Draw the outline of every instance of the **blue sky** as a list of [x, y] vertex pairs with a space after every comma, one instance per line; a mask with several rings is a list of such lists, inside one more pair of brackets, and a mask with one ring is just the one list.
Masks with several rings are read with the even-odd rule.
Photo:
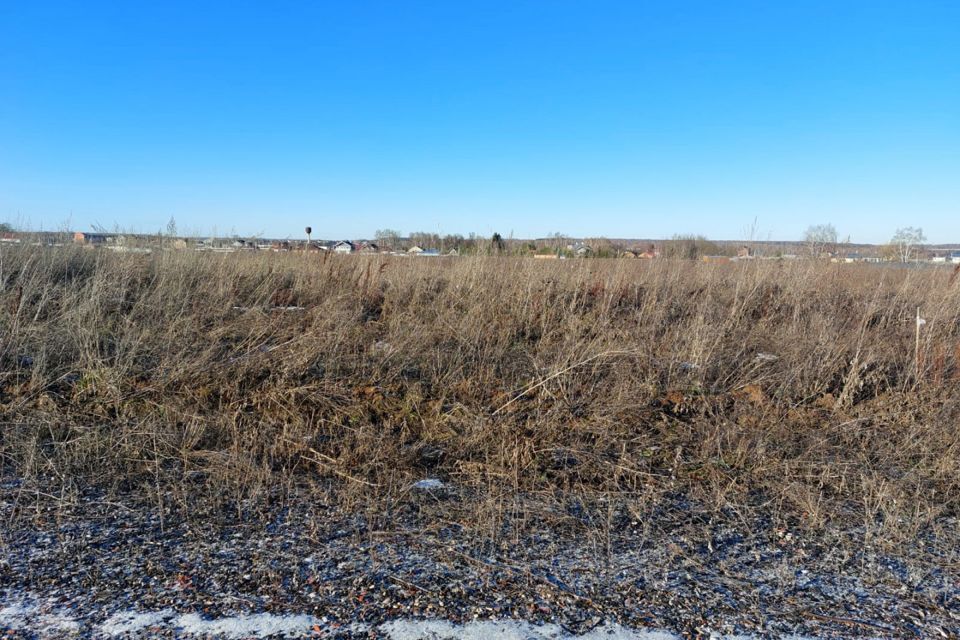
[[755, 238], [798, 239], [809, 224], [829, 223], [856, 242], [884, 242], [901, 226], [922, 226], [931, 243], [960, 240], [960, 1], [648, 2], [570, 1], [298, 2], [58, 2], [0, 0], [0, 218], [31, 227], [87, 229], [94, 223], [153, 233], [173, 216], [182, 232], [301, 237], [307, 223], [323, 238], [368, 237], [378, 228], [535, 237], [558, 231], [575, 236], [660, 237], [699, 232], [715, 239], [744, 239], [756, 218]]

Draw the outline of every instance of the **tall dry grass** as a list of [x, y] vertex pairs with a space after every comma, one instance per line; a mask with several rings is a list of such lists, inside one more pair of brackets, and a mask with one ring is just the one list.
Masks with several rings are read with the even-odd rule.
[[[173, 251], [149, 256], [27, 247], [4, 250], [0, 267], [0, 397], [3, 425], [0, 455], [7, 472], [74, 485], [87, 482], [181, 494], [185, 506], [198, 496], [264, 498], [288, 484], [320, 481], [342, 505], [388, 515], [410, 498], [409, 483], [424, 476], [440, 476], [462, 494], [444, 508], [465, 522], [494, 531], [507, 519], [551, 517], [571, 525], [640, 516], [680, 496], [716, 513], [745, 514], [763, 511], [818, 527], [835, 523], [865, 524], [870, 531], [903, 534], [956, 515], [960, 490], [960, 288], [945, 271], [799, 262], [708, 264], [678, 261], [544, 261], [498, 258], [427, 259], [276, 254], [212, 255]], [[918, 361], [914, 357], [915, 308], [925, 315]]]

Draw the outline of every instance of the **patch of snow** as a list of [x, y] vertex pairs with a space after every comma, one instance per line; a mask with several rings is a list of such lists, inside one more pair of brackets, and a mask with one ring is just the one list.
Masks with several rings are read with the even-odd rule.
[[121, 636], [138, 632], [151, 627], [164, 626], [168, 619], [175, 617], [176, 613], [168, 608], [157, 612], [137, 612], [131, 611], [118, 613], [113, 615], [100, 625], [100, 631], [106, 635], [115, 636]]
[[41, 614], [36, 619], [36, 629], [43, 631], [56, 631], [62, 633], [76, 634], [80, 632], [81, 626], [80, 622], [73, 617], [63, 613], [56, 612], [49, 614]]
[[21, 625], [32, 612], [33, 608], [28, 606], [21, 602], [5, 606], [0, 609], [0, 626], [7, 627], [14, 629], [21, 629]]
[[392, 640], [485, 640], [491, 638], [497, 638], [501, 640], [559, 640], [576, 638], [580, 640], [680, 640], [678, 636], [663, 631], [627, 629], [617, 624], [607, 624], [596, 627], [583, 635], [575, 636], [554, 624], [536, 625], [525, 621], [505, 620], [474, 621], [461, 625], [439, 620], [396, 620], [380, 625], [379, 630]]
[[412, 486], [412, 488], [420, 490], [441, 489], [445, 488], [445, 484], [440, 479], [434, 478], [426, 478], [415, 482]]
[[[94, 637], [150, 637], [153, 633], [173, 631], [177, 637], [199, 637], [230, 640], [272, 637], [306, 637], [316, 629], [322, 632], [332, 630], [325, 621], [306, 614], [279, 615], [266, 613], [240, 614], [209, 619], [196, 613], [178, 614], [170, 608], [156, 611], [118, 611], [92, 629]], [[627, 628], [615, 623], [605, 623], [581, 635], [574, 635], [556, 624], [539, 624], [513, 619], [481, 620], [460, 624], [439, 620], [397, 619], [373, 628], [360, 622], [337, 628], [338, 632], [348, 631], [355, 635], [373, 631], [392, 640], [485, 640], [489, 638], [504, 640], [680, 640], [680, 636], [661, 630]], [[83, 632], [83, 621], [73, 616], [71, 611], [38, 604], [37, 597], [29, 597], [0, 604], [0, 629], [30, 632], [45, 637], [63, 637]], [[724, 635], [713, 632], [710, 640], [758, 640], [753, 635]], [[816, 640], [807, 636], [784, 636], [782, 640]]]
[[171, 626], [187, 634], [200, 635], [235, 639], [271, 636], [302, 637], [309, 632], [312, 626], [318, 623], [317, 619], [308, 615], [278, 615], [263, 613], [259, 614], [245, 614], [213, 619], [206, 619], [197, 614], [188, 614], [180, 616], [171, 622]]
[[24, 601], [18, 601], [0, 608], [0, 628], [15, 630], [24, 630], [45, 635], [55, 633], [61, 636], [79, 633], [81, 625], [74, 617], [58, 611], [50, 612], [43, 611], [37, 604]]

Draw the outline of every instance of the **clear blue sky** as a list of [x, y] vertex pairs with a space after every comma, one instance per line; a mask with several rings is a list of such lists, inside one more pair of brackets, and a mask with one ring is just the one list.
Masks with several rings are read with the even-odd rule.
[[751, 2], [466, 1], [400, 2], [128, 2], [0, 0], [0, 218], [32, 227], [87, 229], [94, 223], [153, 233], [174, 216], [181, 231], [302, 237], [305, 224], [323, 238], [368, 237], [378, 228], [539, 237], [557, 231], [576, 236], [657, 237], [699, 232], [716, 239], [742, 239], [755, 218], [758, 239], [798, 239], [809, 224], [829, 222], [854, 241], [883, 242], [900, 226], [922, 226], [931, 242], [960, 241], [960, 2], [954, 0]]

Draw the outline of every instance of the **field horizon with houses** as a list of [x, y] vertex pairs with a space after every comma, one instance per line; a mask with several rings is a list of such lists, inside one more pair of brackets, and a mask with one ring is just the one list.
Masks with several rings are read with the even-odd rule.
[[17, 230], [8, 223], [0, 224], [0, 247], [25, 244], [49, 247], [70, 245], [124, 252], [144, 253], [163, 250], [187, 250], [229, 253], [238, 251], [313, 252], [347, 254], [438, 257], [489, 255], [544, 258], [598, 258], [651, 259], [666, 258], [717, 261], [752, 259], [801, 260], [809, 259], [848, 263], [929, 265], [960, 264], [960, 244], [926, 244], [922, 229], [909, 227], [897, 230], [890, 242], [882, 244], [851, 243], [849, 239], [839, 240], [832, 225], [810, 225], [803, 240], [711, 240], [701, 235], [676, 235], [669, 239], [576, 238], [557, 233], [534, 239], [505, 238], [496, 232], [489, 238], [472, 233], [467, 235], [415, 232], [405, 236], [394, 230], [378, 230], [372, 239], [313, 240], [308, 232], [305, 238], [272, 239], [259, 236], [178, 235], [176, 221], [172, 217], [166, 230], [151, 234], [116, 230], [111, 232], [99, 227], [94, 231], [39, 231]]

